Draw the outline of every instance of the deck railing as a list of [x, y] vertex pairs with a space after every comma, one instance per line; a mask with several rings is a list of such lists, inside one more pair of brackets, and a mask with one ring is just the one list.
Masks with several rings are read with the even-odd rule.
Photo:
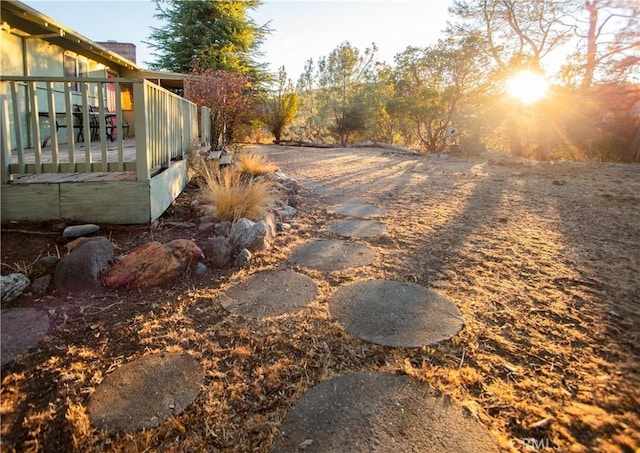
[[211, 109], [206, 106], [201, 107], [200, 130], [200, 141], [203, 146], [207, 147], [211, 147]]
[[[167, 168], [172, 161], [183, 157], [193, 142], [198, 139], [198, 122], [197, 105], [144, 79], [126, 78], [2, 77], [0, 84], [2, 183], [9, 182], [11, 174], [38, 173], [96, 172], [135, 170], [138, 180], [149, 180], [155, 169]], [[133, 108], [133, 129], [135, 133], [135, 161], [126, 161], [123, 131], [125, 116], [131, 116], [129, 108]], [[109, 118], [112, 135], [113, 144], [107, 142], [107, 122]], [[107, 100], [110, 96], [115, 107], [112, 113], [107, 111]], [[127, 109], [123, 109], [123, 97], [127, 102]], [[97, 138], [95, 142], [90, 141], [93, 135]]]

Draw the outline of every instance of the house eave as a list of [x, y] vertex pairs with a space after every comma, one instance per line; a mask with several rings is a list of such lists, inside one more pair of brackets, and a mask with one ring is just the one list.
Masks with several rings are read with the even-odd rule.
[[9, 25], [10, 31], [14, 28], [24, 33], [15, 33], [26, 38], [38, 38], [77, 53], [89, 56], [94, 60], [107, 66], [118, 66], [119, 68], [137, 71], [141, 69], [133, 62], [91, 40], [68, 27], [16, 0], [0, 2], [2, 21]]

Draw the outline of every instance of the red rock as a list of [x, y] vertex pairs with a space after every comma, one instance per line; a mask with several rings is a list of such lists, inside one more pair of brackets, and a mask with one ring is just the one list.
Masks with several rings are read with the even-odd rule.
[[161, 285], [173, 280], [197, 263], [203, 257], [203, 253], [193, 241], [185, 239], [178, 239], [163, 245], [157, 242], [150, 242], [136, 249], [115, 264], [107, 274], [104, 280], [106, 287], [115, 288], [127, 285], [131, 285], [140, 288]]

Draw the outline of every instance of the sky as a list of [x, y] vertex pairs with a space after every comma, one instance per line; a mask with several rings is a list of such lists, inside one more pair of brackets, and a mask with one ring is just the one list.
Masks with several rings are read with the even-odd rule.
[[[362, 51], [375, 42], [378, 48], [378, 60], [392, 64], [394, 56], [410, 46], [422, 47], [434, 44], [441, 38], [448, 16], [448, 10], [451, 0], [267, 0], [256, 10], [250, 13], [258, 25], [269, 24], [272, 31], [260, 48], [264, 55], [260, 60], [269, 63], [269, 69], [274, 72], [284, 65], [290, 78], [295, 81], [302, 72], [306, 61], [311, 58], [316, 62], [321, 56], [326, 56], [341, 43], [347, 41]], [[73, 29], [93, 41], [116, 40], [120, 42], [131, 42], [136, 45], [138, 66], [147, 67], [146, 63], [154, 60], [150, 50], [143, 42], [148, 39], [152, 27], [160, 28], [163, 24], [153, 17], [155, 13], [155, 4], [149, 0], [21, 0], [28, 6]]]

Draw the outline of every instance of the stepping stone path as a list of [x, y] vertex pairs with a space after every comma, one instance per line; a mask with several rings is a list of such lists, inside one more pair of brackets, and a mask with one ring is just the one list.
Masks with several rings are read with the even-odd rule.
[[358, 453], [381, 452], [449, 453], [480, 452], [498, 452], [498, 447], [488, 430], [448, 397], [435, 395], [426, 384], [407, 376], [376, 372], [346, 374], [329, 379], [307, 391], [289, 412], [280, 429], [280, 433], [271, 449], [271, 453], [318, 452], [343, 452]]
[[92, 395], [88, 407], [88, 412], [91, 422], [96, 428], [115, 433], [130, 433], [143, 429], [155, 428], [171, 416], [180, 414], [197, 397], [204, 380], [204, 372], [198, 361], [188, 354], [172, 353], [159, 353], [148, 355], [126, 364], [107, 376]]
[[231, 288], [221, 298], [222, 306], [228, 311], [244, 317], [261, 319], [299, 311], [314, 301], [318, 293], [317, 287], [310, 277], [287, 270], [260, 272], [252, 275], [244, 282]]
[[375, 252], [369, 247], [363, 244], [338, 240], [315, 240], [303, 244], [295, 249], [287, 261], [292, 264], [297, 264], [305, 267], [328, 272], [363, 266], [370, 264], [375, 259]]
[[429, 290], [415, 284], [383, 280], [374, 280], [355, 283], [338, 289], [330, 301], [329, 306], [330, 313], [350, 334], [366, 341], [387, 346], [404, 347], [418, 347], [432, 344], [451, 338], [462, 328], [463, 323], [461, 314], [457, 307], [445, 298]]
[[10, 308], [0, 311], [0, 317], [1, 321], [0, 326], [0, 353], [1, 365], [4, 365], [14, 360], [17, 356], [25, 353], [38, 344], [41, 339], [47, 332], [50, 326], [50, 321], [48, 315], [43, 311], [31, 308]]
[[353, 238], [368, 238], [378, 236], [382, 234], [386, 231], [386, 225], [380, 221], [360, 219], [343, 219], [329, 222], [329, 226], [328, 228], [331, 233], [339, 236]]
[[333, 205], [328, 208], [328, 212], [344, 216], [361, 218], [380, 217], [385, 215], [386, 211], [374, 205], [370, 204], [359, 198], [341, 197], [337, 197], [329, 202]]
[[[309, 390], [291, 410], [280, 428], [280, 435], [272, 446], [272, 453], [345, 451], [354, 452], [498, 452], [497, 444], [485, 427], [470, 417], [447, 397], [434, 395], [425, 384], [412, 378], [384, 373], [353, 373], [332, 378]], [[352, 335], [369, 342], [396, 347], [419, 347], [450, 339], [463, 327], [462, 314], [452, 302], [434, 292], [415, 284], [385, 280], [373, 280], [354, 283], [337, 289], [329, 304], [330, 314]], [[288, 262], [323, 271], [333, 271], [370, 264], [375, 256], [374, 252], [364, 244], [335, 240], [315, 240], [296, 247]], [[343, 237], [362, 238], [377, 236], [387, 231], [384, 223], [367, 218], [384, 215], [385, 211], [356, 198], [340, 197], [334, 199], [329, 212], [356, 218], [335, 220], [329, 223], [329, 232]]]

